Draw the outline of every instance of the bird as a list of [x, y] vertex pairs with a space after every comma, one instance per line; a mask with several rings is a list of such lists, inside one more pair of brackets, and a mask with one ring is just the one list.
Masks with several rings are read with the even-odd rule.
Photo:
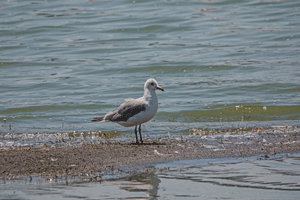
[[157, 112], [158, 108], [158, 101], [157, 96], [155, 90], [159, 90], [164, 91], [163, 87], [160, 87], [155, 79], [151, 78], [145, 82], [144, 87], [144, 95], [141, 97], [136, 99], [130, 98], [126, 98], [124, 103], [123, 103], [116, 109], [107, 113], [104, 117], [97, 117], [93, 118], [92, 122], [102, 121], [114, 122], [125, 127], [130, 127], [135, 126], [135, 131], [134, 129], [136, 140], [136, 144], [140, 144], [139, 143], [137, 132], [137, 128], [139, 125], [138, 132], [139, 130], [140, 141], [142, 145], [143, 143], [141, 131], [141, 125], [147, 122], [153, 118]]

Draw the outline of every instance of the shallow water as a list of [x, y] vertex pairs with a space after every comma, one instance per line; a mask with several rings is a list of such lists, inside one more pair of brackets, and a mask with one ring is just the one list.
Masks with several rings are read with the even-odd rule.
[[299, 58], [300, 30], [299, 14], [300, 2], [296, 0], [284, 1], [231, 1], [227, 0], [207, 1], [98, 1], [66, 0], [64, 1], [5, 1], [0, 4], [0, 94], [0, 132], [5, 133], [37, 132], [49, 133], [67, 131], [116, 130], [129, 132], [133, 130], [109, 123], [89, 123], [93, 117], [100, 116], [117, 107], [127, 97], [137, 98], [143, 94], [143, 83], [150, 77], [156, 78], [166, 92], [158, 91], [159, 111], [154, 120], [144, 125], [144, 133], [149, 134], [166, 134], [193, 128], [204, 128], [216, 125], [229, 127], [242, 123], [244, 127], [250, 124], [266, 126], [276, 124], [298, 125], [300, 118], [300, 83]]
[[33, 179], [30, 183], [29, 179], [16, 181], [2, 181], [0, 187], [0, 199], [71, 199], [156, 199], [240, 199], [244, 200], [251, 199], [299, 199], [300, 191], [300, 176], [299, 172], [300, 158], [300, 154], [282, 154], [265, 160], [265, 156], [256, 156], [245, 158], [205, 159], [182, 160], [148, 166], [149, 172], [139, 173], [135, 172], [122, 178], [116, 178], [116, 175], [112, 175], [105, 181], [96, 181], [96, 182], [64, 180], [56, 181], [52, 180], [48, 181]]

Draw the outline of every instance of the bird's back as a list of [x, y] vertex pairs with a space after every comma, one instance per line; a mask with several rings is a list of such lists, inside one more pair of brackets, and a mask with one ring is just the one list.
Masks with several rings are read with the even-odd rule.
[[145, 111], [147, 106], [145, 103], [141, 102], [137, 99], [131, 99], [129, 100], [128, 100], [124, 103], [118, 108], [108, 113], [104, 116], [104, 120], [115, 122], [125, 122], [130, 118], [136, 115], [141, 112]]

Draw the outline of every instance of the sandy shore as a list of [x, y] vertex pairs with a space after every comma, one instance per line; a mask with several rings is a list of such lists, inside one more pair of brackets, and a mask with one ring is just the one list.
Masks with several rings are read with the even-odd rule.
[[0, 149], [0, 178], [5, 179], [11, 179], [23, 177], [51, 177], [53, 178], [66, 177], [98, 176], [100, 179], [104, 171], [116, 169], [126, 166], [130, 167], [138, 164], [142, 165], [159, 161], [166, 161], [175, 159], [194, 158], [207, 158], [224, 157], [247, 156], [258, 154], [266, 155], [262, 159], [268, 158], [268, 155], [279, 153], [300, 151], [300, 133], [298, 127], [274, 127], [269, 129], [257, 128], [249, 130], [242, 129], [225, 131], [205, 130], [193, 129], [190, 134], [179, 138], [172, 138], [167, 137], [154, 140], [148, 139], [144, 145], [137, 145], [126, 142], [109, 141], [101, 144], [93, 144], [77, 146], [69, 146], [56, 147], [45, 144], [41, 146], [29, 147], [12, 147]]

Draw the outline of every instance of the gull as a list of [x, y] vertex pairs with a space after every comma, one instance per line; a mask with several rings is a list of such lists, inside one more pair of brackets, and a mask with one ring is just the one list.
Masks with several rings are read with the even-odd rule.
[[144, 85], [144, 95], [138, 99], [128, 98], [124, 100], [126, 101], [116, 109], [107, 113], [104, 117], [99, 117], [93, 118], [92, 122], [101, 121], [115, 122], [125, 127], [135, 126], [135, 130], [136, 144], [139, 144], [137, 132], [137, 125], [140, 128], [138, 129], [140, 137], [140, 141], [143, 145], [143, 142], [141, 132], [141, 124], [146, 123], [154, 117], [157, 112], [158, 108], [158, 100], [156, 95], [155, 90], [159, 90], [164, 91], [164, 89], [158, 85], [157, 81], [151, 78], [146, 81]]

